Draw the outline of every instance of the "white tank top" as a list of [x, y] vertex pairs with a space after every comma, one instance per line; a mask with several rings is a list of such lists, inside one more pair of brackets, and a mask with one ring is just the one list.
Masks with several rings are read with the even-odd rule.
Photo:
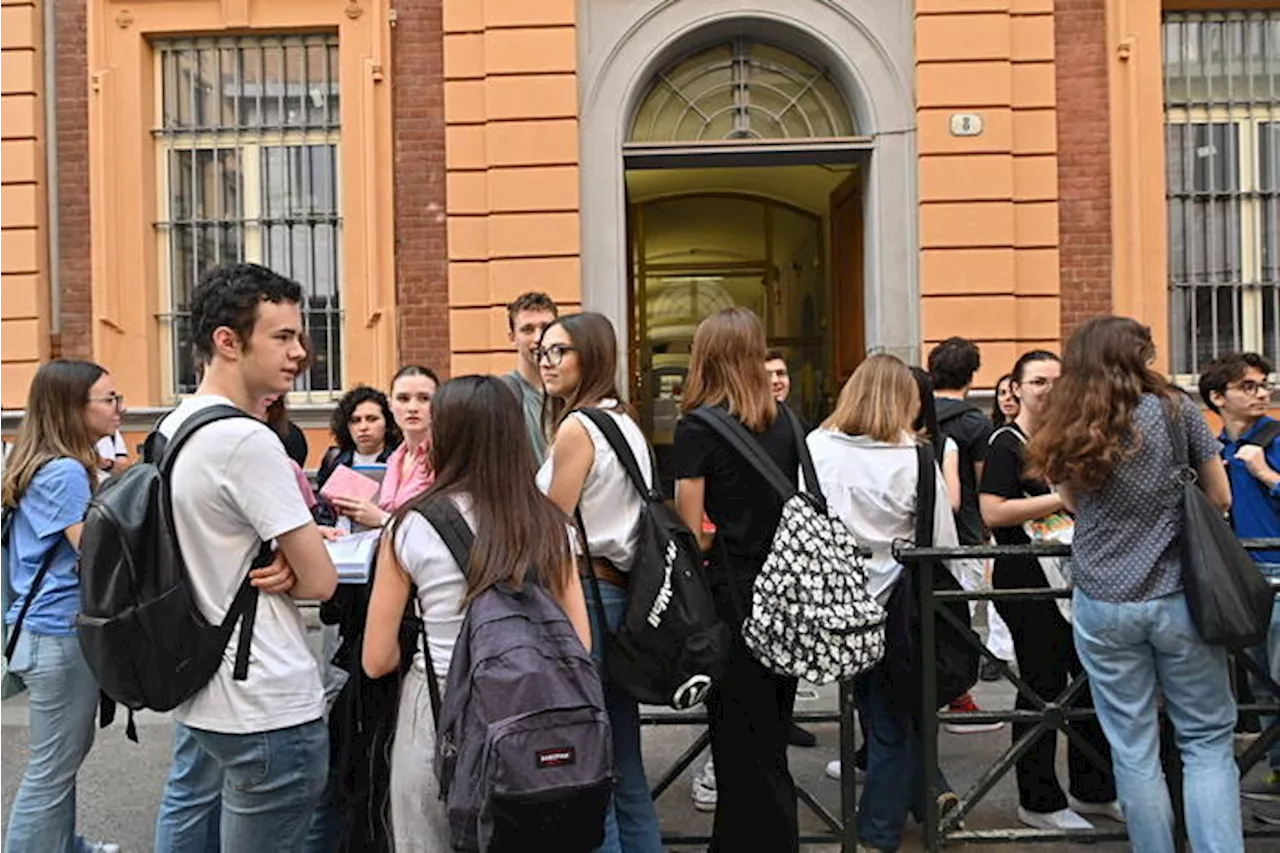
[[[575, 412], [570, 415], [581, 422], [593, 442], [595, 454], [593, 463], [587, 475], [579, 502], [592, 557], [607, 559], [620, 572], [629, 572], [634, 558], [637, 526], [642, 501], [605, 436], [585, 415]], [[599, 405], [618, 425], [638, 463], [646, 484], [651, 486], [653, 482], [652, 461], [648, 445], [638, 425], [627, 414], [612, 409], [618, 404], [613, 400], [602, 400]], [[553, 469], [553, 458], [551, 452], [537, 474], [537, 486], [545, 493], [549, 490]]]

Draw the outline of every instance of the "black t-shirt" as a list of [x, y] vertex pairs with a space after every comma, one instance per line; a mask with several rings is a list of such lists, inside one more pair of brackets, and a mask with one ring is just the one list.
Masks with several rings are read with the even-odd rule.
[[[761, 561], [767, 556], [781, 515], [782, 499], [763, 477], [708, 426], [696, 419], [685, 417], [677, 423], [674, 439], [675, 479], [705, 478], [705, 510], [717, 529], [717, 536], [731, 555]], [[799, 455], [793, 431], [785, 419], [779, 415], [768, 429], [754, 435], [768, 456], [773, 459], [793, 484], [798, 484]]]
[[963, 545], [976, 545], [984, 542], [984, 533], [977, 495], [978, 491], [975, 465], [987, 459], [989, 442], [994, 428], [989, 418], [967, 401], [938, 397], [936, 401], [940, 429], [944, 435], [955, 441], [959, 450], [959, 475], [961, 487], [960, 506], [955, 515], [959, 542]]
[[[1024, 432], [1015, 424], [1011, 424], [992, 435], [979, 491], [1009, 499], [1040, 496], [1050, 493], [1048, 485], [1042, 480], [1027, 477], [1024, 473]], [[993, 578], [993, 585], [1005, 588], [1047, 585], [1037, 563], [1033, 558], [1017, 557], [997, 558]], [[1020, 525], [992, 528], [996, 543], [1003, 545], [1029, 544], [1031, 540]]]

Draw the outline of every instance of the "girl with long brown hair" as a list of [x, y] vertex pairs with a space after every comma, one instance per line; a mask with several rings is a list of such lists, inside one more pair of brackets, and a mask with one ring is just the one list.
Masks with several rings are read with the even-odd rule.
[[[602, 431], [582, 410], [595, 409], [605, 412], [617, 426], [648, 485], [653, 486], [652, 454], [642, 433], [621, 400], [616, 384], [617, 348], [614, 326], [604, 315], [589, 312], [559, 317], [545, 328], [536, 354], [546, 398], [547, 432], [555, 436], [547, 458], [536, 475], [539, 487], [568, 515], [578, 514], [591, 558], [590, 564], [582, 567], [596, 576], [584, 582], [599, 590], [599, 601], [592, 590], [587, 596], [595, 654], [601, 660], [607, 631], [616, 630], [625, 617], [628, 577], [635, 554], [636, 534], [642, 503], [619, 458]], [[605, 702], [610, 718], [617, 783], [605, 824], [605, 840], [600, 849], [609, 853], [659, 853], [663, 849], [659, 824], [646, 779], [641, 752], [639, 709], [636, 700], [604, 676]]]
[[[559, 601], [586, 646], [591, 644], [581, 585], [571, 562], [566, 515], [540, 493], [525, 472], [533, 468], [531, 448], [520, 408], [504, 381], [492, 376], [465, 376], [444, 383], [433, 399], [433, 433], [430, 452], [435, 481], [423, 495], [398, 510], [382, 540], [369, 608], [362, 657], [363, 669], [373, 679], [397, 670], [401, 661], [399, 630], [411, 590], [416, 589], [429, 647], [416, 649], [402, 688], [396, 734], [391, 755], [390, 806], [395, 850], [437, 853], [449, 850], [447, 823], [438, 795], [433, 767], [435, 727], [427, 679], [433, 670], [442, 690], [468, 602], [495, 584], [520, 584], [529, 573]], [[469, 566], [458, 568], [440, 535], [419, 510], [429, 500], [450, 500], [476, 534]]]
[[1130, 318], [1109, 316], [1085, 322], [1068, 341], [1061, 375], [1028, 448], [1028, 464], [1057, 485], [1065, 503], [1077, 512], [1072, 559], [1074, 644], [1089, 678], [1099, 720], [1111, 744], [1117, 786], [1135, 852], [1172, 853], [1174, 816], [1160, 761], [1158, 707], [1160, 696], [1176, 731], [1183, 764], [1187, 831], [1194, 850], [1226, 853], [1243, 850], [1238, 773], [1232, 748], [1235, 719], [1226, 649], [1203, 643], [1189, 614], [1182, 585], [1181, 545], [1183, 475], [1176, 460], [1178, 443], [1204, 491], [1224, 511], [1231, 505], [1230, 487], [1219, 456], [1221, 449], [1193, 401], [1151, 368], [1156, 352], [1148, 329]]
[[[1032, 541], [1024, 525], [1053, 517], [1063, 523], [1064, 497], [1027, 468], [1023, 446], [1040, 434], [1047, 405], [1061, 371], [1060, 357], [1050, 351], [1034, 350], [1020, 355], [1011, 372], [1011, 386], [1021, 405], [1015, 420], [992, 435], [979, 491], [981, 513], [999, 545], [1027, 545]], [[1115, 783], [1109, 768], [1096, 767], [1071, 738], [1068, 742], [1069, 791], [1064, 792], [1057, 775], [1057, 732], [1041, 733], [1015, 764], [1018, 793], [1017, 820], [1031, 827], [1045, 829], [1091, 829], [1090, 815], [1123, 820], [1115, 801]], [[1043, 701], [1053, 701], [1081, 669], [1072, 645], [1070, 627], [1054, 601], [998, 601], [997, 609], [1010, 629], [1020, 676]], [[995, 558], [991, 584], [997, 589], [1044, 588], [1050, 585], [1037, 558], [1009, 556]], [[1084, 720], [1071, 725], [1105, 759], [1109, 757], [1106, 740], [1098, 724]], [[1012, 742], [1017, 743], [1034, 726], [1016, 722], [1012, 727]], [[1015, 703], [1018, 709], [1035, 709], [1033, 700], [1019, 692]], [[1088, 704], [1087, 691], [1078, 704]]]
[[4, 571], [16, 598], [3, 615], [8, 635], [18, 634], [11, 657], [6, 649], [9, 671], [24, 682], [30, 693], [31, 753], [9, 817], [5, 849], [19, 852], [52, 850], [118, 851], [118, 846], [89, 843], [76, 835], [75, 779], [80, 766], [93, 743], [99, 689], [77, 642], [75, 622], [79, 607], [78, 551], [85, 512], [98, 483], [96, 442], [118, 430], [123, 403], [107, 370], [92, 362], [57, 358], [40, 366], [33, 379], [15, 446], [4, 470], [3, 507], [13, 513]]
[[[798, 850], [796, 794], [787, 759], [787, 734], [796, 681], [770, 672], [754, 658], [741, 639], [741, 625], [750, 607], [752, 586], [767, 556], [781, 516], [782, 500], [768, 482], [706, 423], [687, 416], [677, 423], [674, 444], [677, 512], [692, 531], [702, 531], [704, 511], [717, 528], [710, 558], [710, 581], [717, 611], [734, 632], [725, 674], [706, 700], [718, 793], [710, 851], [768, 850], [783, 853]], [[744, 308], [730, 308], [702, 320], [694, 335], [690, 369], [682, 402], [686, 413], [701, 406], [719, 407], [744, 427], [794, 484], [798, 484], [799, 449], [789, 418], [781, 416], [765, 369], [766, 339], [760, 319]], [[704, 549], [713, 544], [701, 533]]]

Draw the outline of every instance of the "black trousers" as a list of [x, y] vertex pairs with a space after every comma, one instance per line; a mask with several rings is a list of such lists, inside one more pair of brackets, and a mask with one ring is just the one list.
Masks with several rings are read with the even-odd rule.
[[717, 610], [734, 632], [724, 677], [706, 698], [717, 787], [717, 801], [710, 853], [796, 853], [798, 849], [798, 825], [796, 788], [788, 766], [786, 737], [797, 680], [777, 675], [764, 668], [745, 647], [738, 629], [750, 600], [750, 583], [712, 582]]
[[[1071, 628], [1053, 601], [999, 602], [996, 608], [1011, 630], [1020, 676], [1043, 699], [1053, 701], [1082, 669], [1075, 649]], [[1016, 772], [1020, 806], [1030, 811], [1049, 812], [1067, 808], [1068, 802], [1056, 775], [1057, 731], [1042, 734], [1017, 763]], [[1101, 803], [1116, 800], [1115, 780], [1110, 765], [1110, 748], [1100, 726], [1094, 721], [1072, 723], [1071, 728], [1079, 733], [1107, 762], [1107, 768], [1097, 768], [1072, 741], [1068, 741], [1069, 790], [1072, 796], [1084, 802]], [[993, 588], [1002, 589], [1048, 586], [1036, 562], [997, 560], [993, 576]], [[1011, 733], [1015, 742], [1034, 726], [1028, 724], [1013, 724]], [[1016, 709], [1035, 710], [1033, 702], [1019, 693], [1015, 705]], [[1093, 707], [1087, 688], [1075, 703], [1075, 707]]]

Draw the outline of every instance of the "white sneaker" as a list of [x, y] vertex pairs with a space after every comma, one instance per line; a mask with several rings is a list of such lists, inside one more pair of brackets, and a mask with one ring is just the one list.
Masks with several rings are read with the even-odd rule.
[[1079, 800], [1072, 796], [1068, 795], [1068, 803], [1070, 809], [1081, 815], [1092, 815], [1106, 818], [1125, 824], [1126, 820], [1122, 808], [1117, 801], [1102, 803], [1090, 803]]
[[1034, 828], [1056, 830], [1090, 830], [1094, 828], [1092, 824], [1070, 808], [1046, 813], [1030, 811], [1020, 806], [1016, 810], [1017, 819], [1024, 824]]
[[119, 844], [103, 842], [84, 842], [81, 848], [91, 853], [120, 853], [121, 849]]
[[[842, 778], [842, 772], [841, 761], [837, 759], [830, 762], [826, 765], [825, 772], [828, 777], [837, 781]], [[865, 779], [866, 775], [865, 770], [859, 767], [855, 767], [855, 779], [860, 785]]]
[[702, 812], [714, 812], [717, 806], [718, 798], [713, 761], [708, 759], [700, 771], [693, 776], [691, 791], [692, 801], [695, 809]]

